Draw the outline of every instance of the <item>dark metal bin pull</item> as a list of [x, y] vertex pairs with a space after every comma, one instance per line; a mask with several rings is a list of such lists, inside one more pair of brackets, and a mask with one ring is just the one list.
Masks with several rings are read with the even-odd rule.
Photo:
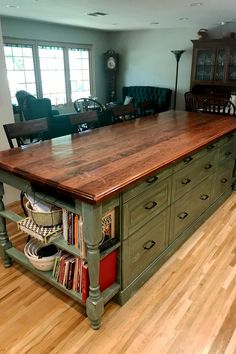
[[185, 185], [191, 182], [191, 179], [187, 178], [183, 179], [181, 183], [184, 185]]
[[223, 178], [219, 181], [222, 183], [225, 183], [229, 180], [227, 178]]
[[233, 153], [229, 151], [228, 151], [226, 153], [225, 151], [225, 156], [229, 156]]
[[207, 146], [207, 150], [211, 150], [216, 146], [212, 144], [212, 145]]
[[156, 181], [157, 179], [158, 181], [158, 176], [152, 176], [154, 177], [150, 177], [150, 178], [146, 180], [146, 183], [150, 184]]
[[206, 194], [204, 194], [200, 196], [200, 199], [202, 200], [206, 200], [210, 197]]
[[146, 250], [149, 250], [156, 244], [155, 241], [151, 240], [149, 240], [143, 244], [143, 248]]
[[194, 159], [190, 156], [188, 156], [184, 158], [183, 161], [187, 163], [193, 160]]
[[187, 212], [183, 212], [177, 215], [179, 219], [185, 219], [188, 215], [188, 213]]
[[145, 209], [149, 210], [153, 208], [157, 205], [157, 202], [153, 201], [151, 202], [150, 202], [144, 206], [145, 208]]
[[207, 170], [211, 168], [212, 168], [212, 164], [206, 164], [204, 168]]

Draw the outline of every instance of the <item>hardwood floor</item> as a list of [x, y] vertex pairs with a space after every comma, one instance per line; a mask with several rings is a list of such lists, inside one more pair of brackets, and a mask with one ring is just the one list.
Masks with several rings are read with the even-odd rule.
[[[110, 301], [106, 306], [101, 328], [97, 332], [91, 329], [83, 307], [27, 271], [15, 263], [11, 268], [5, 269], [0, 264], [0, 353], [64, 353], [142, 353], [173, 354], [236, 354], [236, 191], [192, 236], [138, 292], [122, 308]], [[7, 224], [12, 241], [23, 247], [21, 235], [12, 224]]]

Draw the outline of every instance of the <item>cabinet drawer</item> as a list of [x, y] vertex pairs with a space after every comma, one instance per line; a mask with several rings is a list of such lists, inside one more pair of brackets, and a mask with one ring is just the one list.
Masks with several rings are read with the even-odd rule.
[[122, 279], [123, 287], [125, 287], [141, 273], [167, 246], [169, 226], [169, 222], [170, 206], [161, 213], [153, 218], [145, 225], [129, 238], [123, 242], [122, 247]]
[[201, 158], [205, 155], [216, 150], [219, 145], [219, 141], [213, 142], [215, 143], [210, 144], [204, 148], [197, 152], [193, 154], [187, 156], [178, 162], [173, 168], [174, 172], [178, 171], [188, 166], [189, 167], [193, 165], [197, 160]]
[[171, 178], [168, 178], [161, 182], [157, 185], [153, 185], [146, 190], [142, 193], [131, 199], [127, 202], [123, 204], [123, 238], [126, 238], [136, 230], [146, 223], [155, 215], [159, 213], [169, 205], [170, 201], [171, 182]]
[[163, 170], [148, 178], [146, 178], [146, 180], [144, 182], [140, 183], [134, 187], [133, 187], [129, 190], [123, 193], [123, 201], [124, 203], [128, 201], [130, 199], [142, 193], [147, 191], [154, 186], [160, 185], [159, 184], [159, 183], [172, 174], [172, 167]]
[[180, 198], [184, 194], [189, 191], [197, 184], [204, 179], [214, 173], [215, 169], [216, 171], [218, 156], [218, 151], [212, 151], [196, 161], [192, 165], [185, 168], [179, 171], [174, 174], [173, 181], [172, 200], [174, 201]]
[[180, 233], [198, 218], [209, 206], [211, 202], [213, 191], [212, 193], [212, 188], [215, 175], [212, 175], [204, 180], [198, 185], [189, 193], [181, 198], [177, 201], [171, 206], [171, 221], [170, 244], [176, 238], [178, 237]]
[[220, 162], [217, 170], [215, 179], [214, 184], [214, 194], [213, 192], [214, 199], [216, 199], [222, 195], [227, 189], [231, 188], [233, 172], [235, 161], [234, 159], [227, 159], [227, 160]]
[[233, 138], [233, 140], [230, 140], [226, 143], [220, 147], [219, 152], [219, 160], [222, 161], [220, 160], [232, 159], [236, 157], [236, 142]]

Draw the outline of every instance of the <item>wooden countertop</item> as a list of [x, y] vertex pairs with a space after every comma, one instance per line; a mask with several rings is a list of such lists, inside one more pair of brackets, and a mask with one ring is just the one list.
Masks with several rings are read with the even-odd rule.
[[93, 203], [98, 203], [123, 190], [128, 186], [151, 175], [160, 169], [173, 163], [228, 133], [236, 130], [236, 118], [208, 114], [176, 111], [167, 111], [156, 116], [152, 116], [124, 122], [77, 134], [57, 138], [22, 148], [17, 148], [0, 152], [0, 169], [10, 172], [42, 187], [46, 185], [69, 196]]

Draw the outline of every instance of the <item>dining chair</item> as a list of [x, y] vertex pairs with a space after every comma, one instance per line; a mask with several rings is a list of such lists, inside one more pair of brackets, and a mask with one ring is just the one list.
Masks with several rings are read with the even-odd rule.
[[140, 101], [139, 108], [141, 117], [154, 114], [158, 112], [158, 105], [156, 101], [142, 101], [141, 103]]
[[111, 108], [111, 113], [113, 121], [114, 122], [115, 122], [137, 118], [137, 113], [135, 107], [133, 103], [131, 103], [127, 105], [115, 105], [115, 106]]
[[99, 121], [98, 114], [96, 110], [92, 110], [90, 111], [86, 111], [79, 113], [69, 115], [69, 122], [71, 129], [71, 133], [81, 132], [82, 131], [99, 127]]
[[203, 101], [202, 111], [205, 113], [223, 115], [230, 115], [235, 116], [236, 108], [234, 104], [229, 100], [222, 99], [216, 98], [212, 97], [214, 98], [208, 98]]
[[17, 146], [27, 145], [40, 140], [45, 140], [48, 136], [48, 122], [47, 118], [40, 118], [38, 119], [20, 122], [4, 124], [3, 126], [10, 148], [14, 148], [14, 141], [16, 141]]
[[76, 112], [80, 113], [86, 111], [96, 111], [101, 113], [105, 112], [105, 109], [103, 105], [98, 101], [94, 99], [86, 98], [80, 98], [76, 100], [75, 100], [73, 104], [76, 111]]
[[185, 92], [184, 96], [185, 102], [185, 110], [191, 112], [197, 112], [199, 107], [199, 106], [198, 102], [197, 97], [192, 91], [187, 91], [189, 92]]
[[[14, 142], [19, 147], [25, 145], [32, 144], [41, 140], [47, 139], [48, 135], [48, 122], [47, 118], [40, 118], [38, 119], [13, 123], [4, 124], [3, 126], [10, 148], [14, 148]], [[28, 214], [25, 208], [24, 201], [24, 197], [25, 193], [21, 190], [20, 197], [21, 206], [23, 210], [25, 215], [28, 216]]]

